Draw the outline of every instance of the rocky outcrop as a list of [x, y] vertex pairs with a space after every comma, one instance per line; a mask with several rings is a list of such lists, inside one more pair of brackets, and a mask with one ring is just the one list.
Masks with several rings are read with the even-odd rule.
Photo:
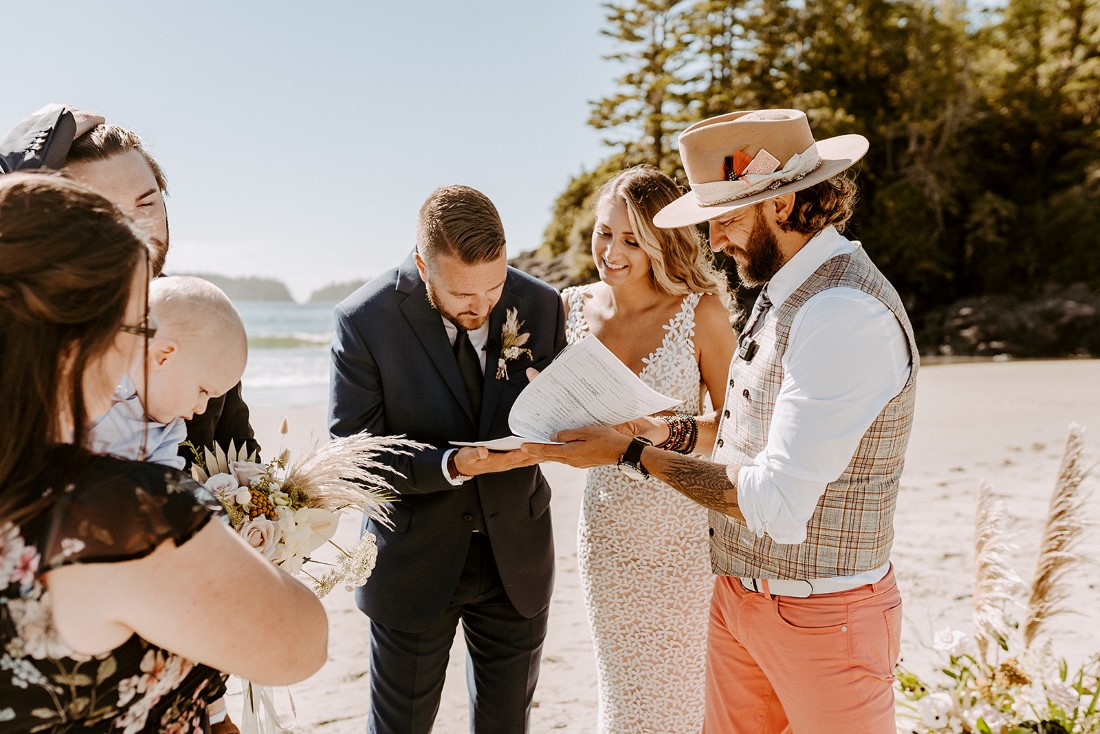
[[1050, 290], [1044, 297], [1022, 301], [1006, 295], [994, 295], [964, 300], [928, 314], [917, 334], [918, 341], [922, 354], [958, 356], [1006, 356], [1026, 358], [1053, 357], [1100, 357], [1100, 295], [1080, 284], [1066, 289]]

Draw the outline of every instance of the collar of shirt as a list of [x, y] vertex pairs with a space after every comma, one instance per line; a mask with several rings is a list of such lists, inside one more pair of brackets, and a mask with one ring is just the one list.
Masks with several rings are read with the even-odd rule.
[[[477, 352], [481, 362], [482, 370], [484, 371], [486, 359], [486, 348], [489, 332], [489, 320], [487, 319], [485, 323], [476, 330], [467, 332], [471, 342]], [[453, 347], [458, 331], [456, 325], [444, 317], [441, 316], [449, 341]]]
[[786, 263], [778, 271], [767, 284], [767, 294], [771, 302], [777, 306], [785, 302], [826, 260], [837, 255], [853, 252], [861, 244], [843, 237], [834, 227], [830, 225], [814, 236]]

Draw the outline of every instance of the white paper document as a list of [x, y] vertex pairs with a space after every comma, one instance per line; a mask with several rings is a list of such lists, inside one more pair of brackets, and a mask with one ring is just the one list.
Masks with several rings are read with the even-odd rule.
[[590, 335], [564, 349], [518, 396], [509, 414], [509, 426], [514, 436], [482, 442], [450, 442], [457, 446], [484, 446], [492, 450], [516, 450], [524, 443], [554, 443], [550, 437], [558, 431], [592, 425], [614, 425], [675, 407], [680, 401], [661, 394], [649, 387], [594, 336]]

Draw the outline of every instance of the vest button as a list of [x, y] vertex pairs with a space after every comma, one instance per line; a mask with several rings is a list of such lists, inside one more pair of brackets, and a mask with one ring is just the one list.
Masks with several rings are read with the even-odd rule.
[[748, 389], [744, 389], [742, 393], [743, 397], [747, 399], [751, 398], [750, 397], [750, 393]]
[[463, 515], [463, 520], [466, 522], [473, 522], [474, 518], [472, 514], [467, 513]]
[[729, 381], [729, 385], [731, 388], [735, 387], [735, 383], [734, 379], [731, 378]]
[[729, 409], [725, 409], [723, 413], [724, 417], [729, 418], [731, 414], [730, 410]]
[[709, 536], [713, 537], [715, 533], [715, 531], [713, 527], [712, 527], [708, 529]]
[[724, 444], [724, 440], [720, 438], [717, 441], [717, 447], [721, 448]]

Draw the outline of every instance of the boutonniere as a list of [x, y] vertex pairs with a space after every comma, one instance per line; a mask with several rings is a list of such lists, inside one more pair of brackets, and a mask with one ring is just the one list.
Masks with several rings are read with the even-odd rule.
[[512, 307], [506, 311], [506, 317], [503, 325], [501, 337], [501, 350], [496, 373], [496, 379], [508, 379], [507, 362], [515, 360], [525, 354], [530, 358], [532, 357], [531, 349], [523, 348], [530, 336], [529, 332], [519, 332], [525, 322], [518, 320], [518, 310]]

